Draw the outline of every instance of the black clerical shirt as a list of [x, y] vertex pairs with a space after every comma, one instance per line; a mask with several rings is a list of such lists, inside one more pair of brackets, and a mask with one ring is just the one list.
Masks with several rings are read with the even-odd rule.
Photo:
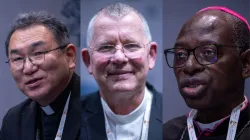
[[[39, 117], [37, 122], [38, 124], [38, 131], [40, 131], [40, 136], [39, 136], [41, 140], [54, 140], [56, 136], [57, 131], [59, 127], [60, 122], [62, 115], [67, 99], [69, 95], [72, 84], [72, 79], [64, 91], [57, 97], [55, 101], [48, 105], [52, 110], [53, 114], [46, 112], [46, 110], [40, 107], [38, 112], [40, 112]], [[42, 121], [39, 121], [40, 120]]]

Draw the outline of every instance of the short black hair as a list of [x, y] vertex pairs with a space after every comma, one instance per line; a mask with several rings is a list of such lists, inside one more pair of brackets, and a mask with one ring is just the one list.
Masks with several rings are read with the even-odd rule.
[[21, 29], [25, 29], [30, 27], [34, 25], [42, 25], [49, 29], [52, 33], [56, 41], [59, 46], [65, 46], [69, 44], [70, 43], [68, 31], [65, 25], [58, 19], [52, 15], [45, 11], [39, 11], [37, 12], [32, 12], [19, 14], [12, 25], [5, 42], [6, 52], [6, 56], [8, 57], [9, 46], [9, 42], [12, 35], [16, 30]]
[[241, 52], [245, 51], [250, 48], [250, 32], [248, 28], [248, 25], [240, 19], [232, 15], [228, 14], [227, 17], [227, 19], [232, 26], [233, 32], [232, 36], [233, 40], [235, 46], [241, 50]]

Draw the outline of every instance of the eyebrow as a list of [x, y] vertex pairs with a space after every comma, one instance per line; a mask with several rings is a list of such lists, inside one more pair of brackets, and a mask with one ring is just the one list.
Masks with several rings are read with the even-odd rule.
[[[220, 44], [216, 42], [211, 40], [201, 40], [203, 41], [198, 41], [197, 45], [192, 47], [196, 47], [201, 46], [203, 45], [214, 44]], [[178, 42], [176, 42], [174, 46], [175, 47], [180, 46], [183, 47], [181, 46], [186, 46], [190, 47], [190, 45], [187, 45], [189, 44], [182, 41]]]
[[[31, 48], [34, 48], [42, 46], [46, 44], [44, 41], [36, 41], [38, 42], [34, 42], [27, 47]], [[20, 49], [11, 49], [10, 52], [10, 54], [19, 54], [20, 53]]]

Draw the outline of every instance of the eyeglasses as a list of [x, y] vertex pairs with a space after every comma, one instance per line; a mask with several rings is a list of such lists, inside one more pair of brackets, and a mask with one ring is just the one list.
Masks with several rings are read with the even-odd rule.
[[92, 49], [99, 54], [103, 55], [104, 56], [109, 58], [113, 56], [117, 50], [121, 50], [124, 54], [126, 57], [131, 59], [136, 58], [141, 55], [146, 45], [150, 43], [145, 44], [135, 43], [127, 43], [129, 44], [124, 44], [121, 49], [117, 49], [115, 45], [104, 45], [98, 46], [94, 48], [89, 48]]
[[171, 68], [179, 68], [185, 66], [190, 54], [193, 53], [194, 56], [197, 62], [201, 65], [208, 65], [213, 64], [217, 62], [219, 57], [218, 54], [219, 47], [223, 47], [225, 46], [232, 47], [236, 48], [236, 47], [228, 45], [214, 44], [208, 44], [206, 45], [198, 46], [198, 47], [191, 49], [181, 48], [177, 48], [179, 47], [164, 50], [165, 57], [168, 65]]
[[47, 54], [48, 53], [56, 50], [65, 48], [67, 46], [61, 46], [57, 47], [57, 48], [46, 51], [33, 52], [25, 57], [19, 57], [21, 56], [14, 57], [10, 57], [8, 61], [5, 63], [8, 63], [12, 69], [16, 70], [20, 70], [23, 69], [24, 64], [26, 60], [27, 57], [31, 63], [35, 65], [39, 65], [43, 63], [45, 59], [45, 54]]

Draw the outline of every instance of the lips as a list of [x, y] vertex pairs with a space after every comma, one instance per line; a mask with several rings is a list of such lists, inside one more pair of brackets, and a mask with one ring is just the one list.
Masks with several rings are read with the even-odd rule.
[[132, 71], [120, 70], [114, 70], [116, 71], [111, 71], [107, 73], [107, 76], [113, 78], [120, 79], [118, 80], [125, 79], [129, 78], [129, 76], [132, 76], [130, 75], [134, 73]]
[[133, 72], [127, 71], [114, 71], [112, 72], [108, 72], [108, 75], [121, 75], [131, 73]]
[[42, 79], [43, 78], [31, 78], [33, 79], [29, 79], [26, 83], [25, 81], [25, 85], [26, 85], [31, 88], [34, 87], [38, 86], [40, 83]]
[[186, 96], [192, 97], [196, 97], [201, 96], [201, 95], [205, 89], [206, 87], [206, 83], [205, 81], [201, 79], [196, 77], [197, 78], [187, 78], [180, 80], [180, 86], [182, 93]]

